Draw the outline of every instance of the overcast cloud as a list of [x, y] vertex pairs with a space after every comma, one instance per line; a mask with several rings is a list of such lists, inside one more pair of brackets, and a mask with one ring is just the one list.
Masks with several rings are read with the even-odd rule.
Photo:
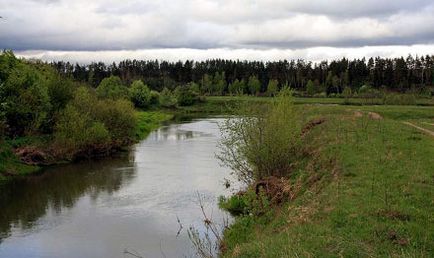
[[84, 62], [99, 59], [108, 62], [126, 58], [179, 59], [232, 58], [271, 60], [289, 58], [305, 58], [313, 61], [324, 58], [331, 59], [343, 56], [352, 57], [367, 55], [395, 56], [411, 54], [434, 54], [434, 1], [430, 0], [350, 0], [328, 0], [306, 1], [274, 0], [184, 0], [171, 1], [118, 0], [0, 0], [0, 16], [5, 18], [0, 20], [0, 48], [13, 49], [22, 56], [42, 58], [46, 60], [61, 59]]

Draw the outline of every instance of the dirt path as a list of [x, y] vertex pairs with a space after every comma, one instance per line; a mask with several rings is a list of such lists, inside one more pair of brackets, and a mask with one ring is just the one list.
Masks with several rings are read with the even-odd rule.
[[402, 123], [410, 126], [411, 126], [424, 132], [434, 137], [434, 132], [430, 130], [420, 127], [412, 123], [408, 122], [404, 122]]

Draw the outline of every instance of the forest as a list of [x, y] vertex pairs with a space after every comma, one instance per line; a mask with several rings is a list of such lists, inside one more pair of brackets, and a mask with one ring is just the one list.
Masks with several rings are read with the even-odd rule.
[[345, 58], [337, 60], [315, 63], [301, 59], [297, 60], [285, 60], [273, 62], [230, 60], [215, 59], [203, 61], [184, 61], [172, 62], [153, 60], [126, 60], [108, 65], [101, 62], [95, 62], [85, 65], [66, 62], [55, 62], [49, 63], [63, 75], [81, 82], [86, 82], [95, 88], [105, 78], [111, 75], [119, 76], [124, 84], [128, 84], [135, 80], [140, 79], [153, 90], [160, 91], [164, 88], [173, 89], [177, 86], [192, 83], [197, 83], [203, 94], [210, 95], [223, 95], [240, 93], [258, 95], [267, 93], [274, 94], [286, 84], [296, 91], [302, 91], [309, 95], [322, 94], [341, 94], [347, 88], [354, 92], [367, 85], [372, 88], [398, 92], [411, 92], [421, 94], [432, 94], [434, 82], [434, 55], [409, 57], [389, 58], [366, 58], [350, 60]]

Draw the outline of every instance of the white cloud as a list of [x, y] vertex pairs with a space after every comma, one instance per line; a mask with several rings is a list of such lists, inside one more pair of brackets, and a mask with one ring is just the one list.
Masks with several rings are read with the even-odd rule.
[[130, 50], [118, 51], [21, 51], [16, 53], [19, 57], [41, 59], [45, 61], [58, 61], [62, 60], [66, 61], [82, 63], [89, 63], [95, 61], [101, 61], [107, 63], [118, 62], [126, 59], [149, 60], [163, 60], [174, 61], [197, 60], [197, 61], [217, 58], [226, 59], [276, 61], [286, 59], [295, 59], [302, 58], [310, 61], [317, 62], [325, 60], [339, 59], [343, 57], [351, 59], [357, 58], [382, 56], [383, 57], [395, 57], [406, 56], [409, 54], [422, 56], [421, 55], [433, 54], [434, 45], [413, 45], [409, 46], [369, 46], [353, 48], [319, 47], [296, 49], [268, 49], [264, 50], [256, 49], [229, 49], [225, 48], [209, 49], [188, 49], [186, 48], [166, 49]]

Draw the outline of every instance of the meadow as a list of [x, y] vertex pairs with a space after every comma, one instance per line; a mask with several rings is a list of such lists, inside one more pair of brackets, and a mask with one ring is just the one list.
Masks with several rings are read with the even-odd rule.
[[[277, 203], [252, 201], [248, 194], [236, 195], [229, 199], [222, 201], [221, 206], [229, 210], [241, 210], [234, 223], [225, 231], [222, 245], [223, 257], [397, 257], [432, 257], [434, 253], [434, 137], [429, 133], [434, 131], [434, 107], [406, 106], [363, 106], [319, 104], [309, 104], [295, 105], [303, 115], [304, 122], [321, 119], [322, 123], [311, 128], [307, 136], [308, 157], [299, 163], [285, 177], [282, 190], [286, 195]], [[295, 103], [305, 101], [302, 99], [294, 99]]]

